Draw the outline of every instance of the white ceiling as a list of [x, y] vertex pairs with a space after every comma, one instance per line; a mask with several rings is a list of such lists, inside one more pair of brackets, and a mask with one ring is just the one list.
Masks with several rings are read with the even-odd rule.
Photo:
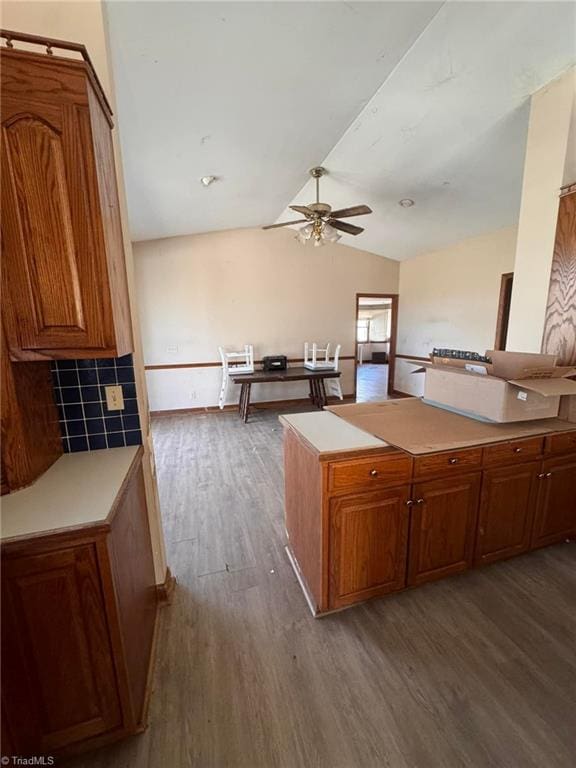
[[[288, 204], [311, 202], [314, 193], [306, 186], [307, 169], [321, 162], [331, 174], [322, 181], [322, 198], [334, 206], [369, 203], [375, 214], [353, 220], [367, 229], [358, 237], [345, 236], [343, 242], [399, 260], [477, 233], [514, 223], [517, 218], [530, 94], [576, 62], [576, 6], [572, 3], [530, 2], [421, 2], [121, 2], [110, 0], [107, 9], [132, 236], [140, 240], [275, 222]], [[220, 180], [205, 189], [198, 179], [215, 174]], [[400, 208], [397, 201], [408, 196], [416, 201], [414, 208]]]

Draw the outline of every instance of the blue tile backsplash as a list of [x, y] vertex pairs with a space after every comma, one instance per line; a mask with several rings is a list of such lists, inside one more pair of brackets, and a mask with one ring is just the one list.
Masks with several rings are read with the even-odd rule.
[[[135, 379], [132, 354], [113, 359], [61, 360], [52, 362], [52, 370], [55, 398], [58, 407], [64, 452], [86, 451], [143, 444], [136, 397]], [[106, 405], [105, 385], [122, 385], [124, 401], [124, 409], [120, 411], [109, 411]]]

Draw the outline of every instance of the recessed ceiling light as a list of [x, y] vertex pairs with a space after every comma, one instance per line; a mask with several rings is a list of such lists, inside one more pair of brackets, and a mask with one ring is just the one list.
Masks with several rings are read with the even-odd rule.
[[216, 181], [217, 177], [212, 175], [208, 175], [210, 176], [205, 176], [200, 179], [201, 183], [205, 186], [207, 187], [215, 181]]
[[406, 198], [407, 199], [401, 199], [398, 204], [402, 207], [408, 208], [414, 206], [415, 203], [414, 200]]

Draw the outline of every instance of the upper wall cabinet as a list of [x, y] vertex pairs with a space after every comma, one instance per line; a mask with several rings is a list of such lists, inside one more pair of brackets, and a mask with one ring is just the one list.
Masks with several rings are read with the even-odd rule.
[[2, 263], [3, 315], [11, 358], [20, 359], [118, 357], [133, 350], [125, 263], [111, 133], [111, 111], [89, 61], [6, 48], [1, 49], [2, 191]]

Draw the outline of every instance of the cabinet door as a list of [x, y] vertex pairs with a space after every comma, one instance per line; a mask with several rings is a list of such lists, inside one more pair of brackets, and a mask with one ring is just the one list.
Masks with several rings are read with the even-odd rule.
[[547, 460], [543, 464], [543, 477], [541, 481], [538, 499], [538, 504], [532, 539], [532, 547], [539, 547], [561, 541], [576, 534], [576, 453], [560, 458]]
[[485, 471], [483, 477], [477, 537], [475, 552], [475, 564], [484, 564], [519, 554], [529, 549], [533, 522], [538, 493], [540, 462], [532, 462], [521, 465]]
[[330, 608], [336, 608], [403, 588], [405, 584], [409, 508], [407, 504], [409, 497], [409, 485], [395, 489], [332, 499], [330, 503]]
[[45, 554], [4, 558], [2, 564], [2, 633], [3, 701], [15, 747], [20, 754], [50, 754], [58, 749], [110, 731], [122, 723], [109, 634], [104, 609], [95, 544], [86, 544]]
[[77, 348], [103, 348], [105, 344], [105, 315], [110, 313], [105, 294], [99, 302], [98, 293], [107, 282], [107, 276], [100, 273], [101, 261], [97, 252], [101, 247], [98, 223], [95, 219], [95, 197], [92, 153], [85, 139], [90, 137], [90, 121], [88, 108], [65, 104], [22, 103], [12, 97], [4, 97], [2, 108], [2, 192], [4, 267], [4, 283], [9, 288], [12, 322], [7, 325], [10, 346], [30, 350]]
[[480, 488], [481, 472], [422, 483], [414, 486], [410, 536], [408, 580], [409, 585], [415, 585], [466, 570], [472, 564]]

